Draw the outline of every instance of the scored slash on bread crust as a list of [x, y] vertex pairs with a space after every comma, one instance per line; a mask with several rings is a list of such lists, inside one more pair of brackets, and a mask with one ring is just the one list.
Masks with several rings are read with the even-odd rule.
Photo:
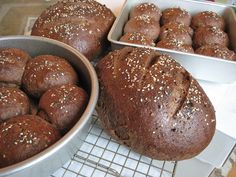
[[210, 143], [215, 131], [215, 119], [214, 108], [206, 95], [195, 79], [182, 67], [169, 56], [160, 54], [150, 49], [132, 48], [127, 48], [112, 52], [100, 61], [96, 67], [100, 84], [100, 95], [97, 108], [98, 114], [106, 130], [116, 139], [140, 153], [156, 159], [165, 160], [181, 160], [193, 157], [202, 151]]

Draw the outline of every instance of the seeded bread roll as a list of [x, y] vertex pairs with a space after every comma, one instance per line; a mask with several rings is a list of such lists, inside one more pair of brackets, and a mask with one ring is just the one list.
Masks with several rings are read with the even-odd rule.
[[109, 132], [112, 137], [129, 146], [134, 150], [140, 153], [155, 159], [166, 160], [181, 160], [193, 157], [201, 152], [210, 143], [215, 131], [215, 115], [213, 106], [205, 93], [196, 80], [182, 67], [173, 59], [167, 55], [162, 55], [150, 49], [140, 48], [123, 48], [123, 49], [111, 52], [97, 64], [97, 71], [100, 84], [100, 95], [97, 109], [99, 117], [105, 129]]
[[75, 85], [67, 84], [69, 85], [64, 85], [55, 87], [45, 92], [42, 96], [39, 103], [39, 111], [38, 115], [46, 120], [55, 126], [62, 134], [66, 133], [69, 129], [73, 127], [74, 124], [78, 121], [85, 109], [88, 101], [88, 96], [86, 92], [81, 88]]
[[25, 67], [26, 64], [30, 57], [25, 51], [19, 49], [13, 48], [4, 48], [0, 49], [0, 86], [20, 87], [21, 85], [21, 81]]
[[58, 85], [69, 84], [76, 84], [78, 80], [77, 75], [75, 71], [71, 65], [64, 59], [56, 56], [48, 55], [41, 55], [34, 58], [27, 63], [23, 77], [22, 81], [24, 89], [31, 95], [37, 98], [38, 98], [48, 89]]
[[195, 32], [193, 38], [194, 47], [197, 48], [206, 45], [211, 45], [218, 44], [227, 47], [229, 44], [229, 39], [227, 34], [219, 28], [213, 27], [199, 27]]
[[138, 32], [134, 32], [130, 33], [125, 33], [120, 39], [120, 41], [129, 43], [138, 44], [150, 46], [155, 46], [155, 44], [153, 40], [147, 36]]
[[215, 57], [228, 60], [236, 61], [236, 56], [235, 52], [230, 50], [226, 47], [221, 45], [207, 45], [203, 46], [199, 48], [195, 51], [195, 53], [208, 56]]
[[28, 114], [30, 109], [30, 105], [29, 100], [27, 96], [24, 92], [17, 88], [4, 87], [0, 87], [0, 123], [12, 117], [14, 117], [20, 115]]
[[44, 120], [37, 116], [27, 115], [22, 116], [14, 117], [1, 124], [0, 125], [0, 168], [8, 166], [24, 160], [33, 156], [38, 153], [42, 151], [57, 141], [60, 137], [59, 133], [52, 125], [48, 123]]
[[158, 37], [159, 36], [160, 28], [159, 22], [158, 22], [154, 19], [147, 15], [143, 15], [139, 16], [135, 16], [135, 17], [130, 19], [125, 25], [124, 29], [124, 33], [128, 33], [137, 32], [141, 33], [147, 36], [153, 40], [155, 41]]
[[161, 27], [160, 32], [159, 39], [162, 40], [167, 40], [172, 39], [180, 41], [185, 44], [190, 45], [192, 45], [192, 40], [191, 35], [193, 32], [190, 27], [183, 25], [184, 24], [170, 22], [166, 24]]
[[134, 18], [134, 17], [142, 15], [146, 15], [151, 16], [149, 17], [156, 19], [154, 20], [159, 21], [161, 16], [161, 9], [160, 11], [159, 7], [152, 3], [142, 3], [138, 5], [133, 8], [130, 13], [130, 18]]
[[102, 48], [107, 47], [108, 43], [106, 37], [115, 19], [115, 17], [111, 10], [104, 6], [93, 0], [64, 0], [58, 2], [50, 7], [42, 13], [35, 23], [32, 29], [31, 35], [42, 36], [58, 40], [67, 44], [68, 44], [78, 50], [83, 54], [89, 59], [91, 60], [95, 58], [102, 52]]
[[176, 22], [181, 23], [187, 26], [190, 26], [191, 22], [191, 16], [185, 9], [177, 8], [169, 8], [165, 9], [162, 13], [161, 21], [162, 25], [163, 25], [170, 22]]
[[193, 30], [192, 28], [181, 23], [175, 22], [170, 22], [168, 23], [167, 23], [161, 27], [160, 33], [160, 37], [163, 37], [164, 38], [167, 32], [167, 34], [168, 34], [172, 32], [177, 32], [175, 31], [180, 32], [186, 34], [186, 33], [190, 35], [192, 38], [193, 34]]
[[178, 51], [190, 53], [194, 53], [194, 51], [191, 45], [185, 44], [183, 42], [173, 38], [174, 39], [164, 39], [158, 42], [156, 46], [157, 47], [163, 48], [170, 49]]
[[225, 22], [223, 18], [214, 12], [210, 11], [203, 11], [205, 12], [201, 12], [193, 16], [191, 23], [191, 27], [196, 30], [197, 28], [201, 27], [210, 26], [222, 29], [223, 31], [225, 28]]

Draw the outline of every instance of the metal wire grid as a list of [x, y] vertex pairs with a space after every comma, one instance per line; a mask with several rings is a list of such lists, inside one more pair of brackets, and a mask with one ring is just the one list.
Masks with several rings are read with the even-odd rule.
[[152, 177], [173, 177], [174, 175], [177, 163], [176, 162], [158, 161], [136, 153], [131, 150], [125, 146], [121, 145], [118, 143], [108, 135], [105, 132], [101, 127], [98, 119], [96, 114], [94, 114], [90, 130], [88, 135], [85, 141], [79, 150], [70, 161], [66, 164], [60, 169], [51, 176], [56, 177], [79, 177], [83, 176], [90, 177], [88, 176], [103, 177], [112, 177], [116, 176], [123, 177], [143, 177], [147, 176]]

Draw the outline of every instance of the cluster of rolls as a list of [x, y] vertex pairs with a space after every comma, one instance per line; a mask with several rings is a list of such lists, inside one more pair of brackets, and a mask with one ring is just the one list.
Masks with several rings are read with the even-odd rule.
[[84, 110], [87, 104], [88, 99], [88, 95], [85, 90], [77, 85], [79, 80], [77, 73], [67, 60], [56, 56], [48, 55], [41, 55], [33, 58], [23, 50], [15, 48], [2, 48], [0, 51], [0, 168], [5, 167], [24, 160], [40, 152], [57, 141], [62, 136], [78, 121]]
[[178, 8], [169, 8], [162, 11], [162, 13], [159, 7], [151, 3], [143, 3], [136, 6], [131, 10], [129, 18], [127, 22], [124, 27], [124, 35], [120, 38], [120, 42], [121, 41], [138, 44], [153, 46], [191, 53], [195, 53], [225, 59], [232, 60], [236, 60], [236, 56], [235, 52], [228, 49], [229, 45], [229, 39], [227, 33], [223, 30], [225, 30], [225, 23], [223, 18], [217, 14], [213, 12], [207, 11], [201, 12], [196, 14], [192, 17], [190, 13], [184, 9]]

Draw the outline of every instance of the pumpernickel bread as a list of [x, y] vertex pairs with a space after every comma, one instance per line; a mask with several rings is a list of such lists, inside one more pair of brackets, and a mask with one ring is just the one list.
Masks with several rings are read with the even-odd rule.
[[0, 86], [20, 87], [22, 78], [25, 68], [25, 66], [27, 62], [31, 57], [24, 51], [20, 49], [14, 48], [1, 48], [0, 51]]
[[63, 134], [70, 130], [79, 119], [84, 111], [86, 107], [88, 100], [88, 96], [86, 92], [81, 88], [75, 85], [70, 84], [66, 84], [66, 85], [57, 86], [50, 89], [45, 92], [40, 99], [39, 104], [39, 110], [38, 115], [46, 120], [52, 124]]
[[30, 110], [30, 104], [29, 99], [25, 93], [19, 89], [18, 88], [6, 87], [0, 87], [0, 123], [7, 120], [8, 119], [16, 116], [28, 114]]
[[83, 54], [89, 59], [92, 60], [102, 52], [102, 48], [106, 47], [108, 43], [106, 37], [112, 24], [114, 23], [115, 17], [111, 10], [97, 2], [93, 0], [62, 0], [51, 6], [46, 10], [42, 13], [36, 21], [32, 29], [31, 35], [42, 36], [58, 40], [67, 44], [68, 44], [78, 50]]
[[112, 137], [129, 146], [136, 151], [152, 158], [163, 160], [181, 160], [193, 157], [198, 154], [210, 143], [215, 131], [215, 115], [213, 106], [205, 93], [196, 80], [170, 56], [160, 54], [150, 49], [134, 48], [124, 48], [124, 49], [113, 51], [100, 61], [96, 67], [100, 84], [100, 95], [97, 108], [99, 117], [105, 129], [109, 132]]
[[39, 55], [27, 63], [24, 74], [22, 80], [23, 87], [27, 92], [29, 94], [37, 98], [38, 98], [46, 91], [51, 88], [55, 86], [66, 84], [76, 84], [78, 80], [78, 78], [77, 74], [73, 68], [67, 60], [63, 58], [51, 55]]
[[152, 3], [142, 3], [138, 5], [133, 8], [130, 12], [130, 16], [128, 17], [133, 18], [136, 16], [145, 15], [151, 16], [150, 17], [155, 19], [158, 23], [161, 17], [161, 13], [162, 15], [160, 8], [154, 4]]
[[44, 120], [37, 116], [29, 115], [24, 115], [22, 116], [14, 117], [1, 124], [0, 125], [0, 168], [8, 166], [24, 160], [31, 157], [36, 154], [42, 151], [57, 141], [60, 137], [59, 132], [50, 124]]

